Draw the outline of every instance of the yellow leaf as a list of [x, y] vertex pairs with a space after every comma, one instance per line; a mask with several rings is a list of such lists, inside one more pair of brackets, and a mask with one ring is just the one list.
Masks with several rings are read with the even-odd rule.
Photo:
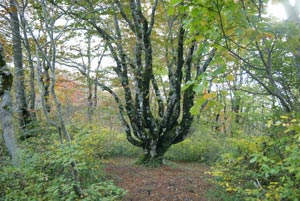
[[207, 21], [203, 20], [201, 20], [200, 23], [201, 26], [203, 27], [207, 25]]
[[216, 93], [213, 92], [213, 93], [206, 94], [202, 97], [206, 100], [211, 99], [215, 97], [216, 97]]
[[274, 35], [270, 33], [264, 33], [264, 35], [266, 38], [273, 39], [274, 37]]
[[227, 35], [231, 35], [235, 34], [235, 29], [231, 29], [227, 30]]
[[230, 74], [226, 76], [226, 79], [229, 81], [234, 81], [235, 79], [234, 75]]
[[228, 95], [228, 91], [223, 90], [222, 89], [221, 94], [224, 96]]
[[269, 120], [266, 125], [268, 129], [269, 128], [270, 128], [272, 124], [272, 120]]

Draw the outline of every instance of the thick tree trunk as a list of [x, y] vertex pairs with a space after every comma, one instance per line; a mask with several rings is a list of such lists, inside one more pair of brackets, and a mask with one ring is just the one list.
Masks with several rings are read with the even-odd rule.
[[173, 144], [168, 141], [158, 140], [151, 140], [144, 148], [144, 152], [140, 159], [139, 159], [137, 163], [140, 164], [142, 164], [151, 167], [158, 167], [164, 164], [164, 155], [171, 146]]
[[2, 125], [3, 135], [5, 143], [6, 146], [12, 159], [13, 164], [14, 166], [18, 166], [20, 165], [20, 161], [17, 153], [18, 149], [13, 126], [12, 105], [11, 95], [10, 91], [12, 86], [13, 78], [13, 77], [6, 65], [3, 54], [3, 49], [1, 43], [0, 46], [0, 94], [1, 98], [0, 117]]
[[[30, 115], [27, 109], [27, 105], [25, 91], [24, 79], [26, 78], [24, 77], [23, 60], [21, 42], [20, 27], [18, 15], [18, 12], [15, 0], [10, 0], [10, 13], [11, 21], [12, 41], [13, 49], [14, 67], [15, 67], [14, 71], [14, 75], [15, 79], [14, 78], [15, 86], [16, 108], [16, 112], [19, 120], [19, 124], [21, 128], [23, 130], [30, 121]], [[21, 137], [26, 138], [26, 135]]]
[[11, 107], [12, 109], [12, 104], [11, 95], [9, 90], [5, 90], [1, 98], [2, 98], [0, 112], [0, 117], [2, 125], [3, 135], [4, 140], [7, 148], [11, 157], [13, 165], [15, 166], [19, 166], [20, 164], [20, 160], [17, 153], [18, 150], [17, 143], [15, 136], [15, 132], [13, 126], [13, 117]]

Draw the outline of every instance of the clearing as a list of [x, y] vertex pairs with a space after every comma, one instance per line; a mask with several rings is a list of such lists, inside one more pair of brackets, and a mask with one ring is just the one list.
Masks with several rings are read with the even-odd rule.
[[127, 158], [113, 158], [105, 163], [107, 177], [112, 180], [113, 180], [116, 185], [128, 191], [127, 195], [124, 199], [124, 201], [207, 201], [206, 197], [208, 190], [212, 188], [211, 184], [207, 181], [208, 175], [204, 173], [210, 168], [206, 165], [198, 163], [174, 163], [172, 162], [168, 165], [163, 166], [159, 168], [149, 168], [133, 164], [135, 159]]

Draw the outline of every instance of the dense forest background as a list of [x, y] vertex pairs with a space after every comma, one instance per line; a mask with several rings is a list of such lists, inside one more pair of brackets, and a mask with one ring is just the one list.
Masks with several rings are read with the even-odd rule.
[[[0, 200], [122, 200], [126, 192], [105, 177], [103, 161], [116, 156], [137, 158], [136, 164], [158, 168], [167, 164], [169, 160], [204, 163], [211, 167], [208, 173], [215, 188], [215, 196], [221, 200], [298, 200], [300, 196], [300, 116], [300, 1], [280, 0], [276, 1], [230, 0], [174, 0], [166, 1], [150, 0], [106, 1], [90, 0], [84, 1], [62, 0], [1, 0], [0, 5], [0, 85], [1, 105], [0, 112], [2, 136], [0, 140]], [[270, 14], [270, 5], [280, 5], [286, 16], [282, 19]]]

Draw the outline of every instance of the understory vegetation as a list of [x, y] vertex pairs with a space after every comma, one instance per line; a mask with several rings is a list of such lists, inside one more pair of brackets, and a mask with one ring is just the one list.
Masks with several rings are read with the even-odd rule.
[[[131, 180], [118, 183], [128, 168], [131, 172], [125, 178], [132, 178], [133, 174], [136, 181], [152, 174], [152, 170], [165, 177], [156, 182], [142, 180], [140, 184], [146, 186], [141, 194], [151, 200], [151, 194], [177, 193], [165, 199], [185, 200], [238, 201], [300, 201], [300, 1], [284, 0], [230, 0], [150, 0], [89, 0], [85, 1], [55, 0], [2, 0], [0, 6], [0, 201], [58, 201], [62, 200], [113, 201], [125, 200], [131, 191], [126, 188]], [[279, 5], [286, 15], [276, 18], [272, 9]], [[188, 168], [174, 170], [169, 166], [190, 163]], [[112, 175], [123, 167], [127, 167], [120, 172], [116, 181]], [[161, 185], [167, 188], [156, 192], [152, 187]], [[130, 158], [135, 164], [119, 165]], [[144, 175], [135, 172], [136, 167], [148, 173]], [[113, 162], [122, 156], [118, 167]], [[211, 189], [206, 195], [202, 195], [206, 189]], [[203, 182], [208, 177], [211, 184]], [[192, 197], [185, 197], [187, 190]], [[185, 173], [192, 169], [192, 174]], [[176, 172], [182, 173], [178, 178]]]
[[269, 132], [258, 136], [242, 136], [229, 141], [231, 148], [229, 152], [222, 154], [220, 158], [209, 173], [215, 177], [214, 183], [220, 186], [219, 193], [215, 194], [216, 197], [222, 197], [226, 200], [267, 200], [271, 201], [276, 200], [299, 200], [300, 194], [300, 162], [299, 158], [300, 144], [300, 128], [299, 117], [291, 116], [281, 116], [275, 120], [268, 121]]
[[[120, 200], [124, 196], [126, 192], [116, 186], [110, 181], [105, 178], [105, 174], [101, 160], [105, 156], [109, 154], [109, 149], [105, 150], [108, 147], [104, 146], [108, 139], [102, 138], [95, 140], [92, 136], [83, 140], [81, 135], [86, 135], [85, 131], [81, 132], [78, 136], [73, 136], [75, 140], [69, 144], [61, 144], [57, 139], [57, 133], [47, 127], [43, 132], [48, 134], [41, 135], [37, 135], [20, 144], [21, 151], [18, 153], [21, 159], [21, 163], [20, 167], [14, 167], [10, 165], [9, 160], [2, 157], [1, 163], [0, 174], [1, 181], [0, 188], [0, 200], [92, 200]], [[75, 194], [74, 187], [75, 187], [74, 180], [74, 171], [71, 171], [72, 165], [75, 161], [80, 184], [83, 190], [81, 198]]]
[[[137, 158], [142, 154], [141, 150], [131, 145], [122, 131], [94, 124], [73, 124], [68, 127], [72, 136], [72, 143], [60, 144], [56, 129], [41, 125], [39, 130], [32, 130], [35, 136], [19, 143], [21, 150], [19, 154], [22, 159], [21, 166], [17, 168], [10, 165], [10, 159], [3, 156], [7, 155], [2, 151], [0, 175], [1, 179], [0, 189], [2, 200], [95, 200], [121, 200], [127, 192], [114, 185], [112, 181], [107, 180], [103, 166], [103, 162], [113, 157], [128, 157]], [[211, 124], [193, 124], [194, 132], [184, 141], [175, 145], [166, 153], [165, 160], [206, 163], [213, 167], [206, 173], [212, 176], [211, 181], [214, 185], [213, 192], [208, 193], [208, 197], [215, 200], [297, 200], [299, 196], [300, 166], [298, 158], [300, 139], [300, 128], [298, 118], [293, 116], [281, 116], [275, 120], [266, 121], [266, 132], [259, 135], [238, 135], [233, 133], [242, 128], [235, 127], [229, 136], [221, 132], [217, 133], [212, 131]], [[70, 164], [76, 161], [84, 196], [80, 198], [74, 193], [74, 181]]]
[[[126, 191], [115, 186], [112, 181], [107, 180], [103, 166], [103, 161], [108, 160], [112, 157], [120, 157], [120, 156], [137, 158], [142, 154], [141, 150], [131, 145], [127, 140], [123, 132], [91, 124], [82, 125], [78, 124], [73, 124], [68, 128], [72, 134], [72, 143], [60, 143], [55, 129], [40, 125], [40, 129], [31, 131], [35, 135], [25, 141], [20, 142], [21, 151], [17, 154], [22, 158], [20, 167], [15, 167], [10, 164], [10, 159], [5, 157], [6, 153], [1, 152], [0, 185], [0, 200], [102, 200], [121, 200], [126, 193]], [[220, 145], [218, 140], [207, 134], [196, 133], [183, 142], [173, 147], [169, 150], [165, 160], [192, 162], [206, 162], [211, 163], [217, 159], [219, 149]], [[74, 191], [74, 176], [70, 170], [72, 162], [76, 162], [76, 169], [79, 173], [79, 181], [84, 192], [82, 197], [78, 198]]]

